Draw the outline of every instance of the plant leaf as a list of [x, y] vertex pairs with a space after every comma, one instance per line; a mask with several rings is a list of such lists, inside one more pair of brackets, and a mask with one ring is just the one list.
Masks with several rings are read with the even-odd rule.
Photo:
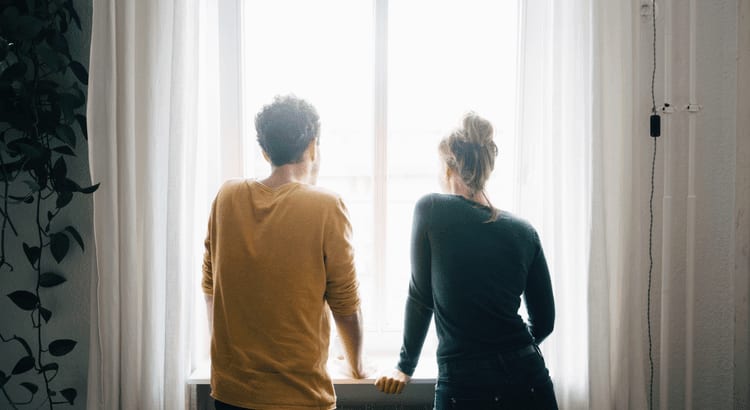
[[50, 363], [45, 365], [40, 369], [42, 370], [38, 373], [41, 373], [51, 371], [56, 371], [59, 369], [59, 365], [56, 363]]
[[84, 85], [88, 85], [88, 74], [86, 68], [80, 63], [72, 60], [69, 66], [71, 70], [79, 81]]
[[16, 336], [14, 340], [15, 340], [21, 344], [24, 348], [24, 349], [27, 353], [27, 355], [31, 356], [32, 354], [31, 348], [30, 347], [28, 343], [24, 338], [17, 336]]
[[48, 323], [52, 316], [52, 312], [44, 308], [41, 308], [40, 306], [39, 311], [40, 309], [40, 314], [45, 321], [46, 322]]
[[72, 226], [67, 226], [65, 229], [73, 238], [78, 244], [83, 252], [84, 250], [85, 252], [84, 244], [81, 236], [77, 230]]
[[73, 130], [70, 126], [66, 125], [59, 125], [56, 129], [56, 135], [58, 139], [64, 142], [73, 148], [77, 147], [76, 146], [76, 139], [75, 134]]
[[29, 40], [33, 39], [38, 36], [42, 29], [43, 29], [43, 25], [42, 21], [32, 16], [26, 15], [18, 16], [17, 20], [18, 26], [17, 25], [16, 35], [19, 40]]
[[64, 180], [56, 182], [56, 187], [58, 191], [80, 192], [81, 188], [80, 185], [74, 181], [66, 177]]
[[47, 288], [54, 287], [63, 283], [66, 282], [66, 279], [60, 275], [50, 272], [45, 272], [40, 277], [40, 286]]
[[0, 79], [5, 80], [18, 79], [23, 78], [27, 70], [27, 66], [22, 62], [17, 62], [5, 69], [0, 76]]
[[67, 168], [66, 163], [63, 157], [59, 157], [55, 162], [52, 169], [52, 175], [53, 179], [57, 182], [62, 181], [66, 178], [67, 172]]
[[82, 27], [80, 18], [71, 0], [71, 2], [65, 2], [64, 6], [70, 13], [71, 17], [76, 24], [79, 30], [82, 30]]
[[63, 35], [56, 31], [52, 30], [47, 33], [46, 40], [50, 47], [56, 51], [64, 55], [69, 57], [70, 53], [67, 41]]
[[59, 357], [67, 354], [74, 349], [77, 343], [76, 341], [68, 339], [59, 339], [50, 343], [49, 348], [49, 353], [54, 356]]
[[61, 154], [66, 155], [72, 156], [76, 156], [75, 152], [68, 146], [64, 145], [63, 146], [59, 146], [52, 149], [54, 151]]
[[55, 233], [50, 236], [50, 249], [54, 259], [59, 263], [65, 258], [69, 249], [69, 238], [63, 233]]
[[25, 356], [18, 361], [12, 370], [12, 374], [16, 375], [25, 373], [30, 370], [34, 367], [34, 358], [31, 356]]
[[88, 136], [86, 118], [85, 116], [80, 114], [76, 114], [75, 117], [76, 121], [77, 121], [85, 139], [88, 140]]
[[71, 388], [67, 388], [62, 390], [61, 389], [60, 394], [71, 404], [69, 405], [74, 405], [74, 401], [77, 396], [77, 392], [75, 389]]
[[25, 243], [23, 243], [23, 249], [27, 257], [27, 258], [32, 265], [36, 264], [40, 256], [40, 248], [35, 246], [34, 247], [30, 247]]
[[22, 382], [24, 383], [20, 383], [20, 385], [27, 389], [33, 396], [38, 390], [38, 386], [35, 384], [28, 382]]
[[69, 204], [73, 197], [73, 193], [69, 191], [61, 191], [63, 192], [58, 192], [58, 194], [56, 202], [56, 206], [58, 209], [64, 207]]
[[37, 297], [34, 293], [29, 292], [20, 290], [11, 293], [7, 295], [17, 306], [23, 310], [30, 311], [36, 308], [39, 301]]
[[6, 376], [4, 372], [0, 371], [0, 388], [1, 388], [6, 384], [9, 379], [10, 378]]
[[98, 183], [90, 187], [82, 188], [78, 191], [85, 194], [89, 194], [94, 192], [99, 188], [100, 184], [101, 183]]

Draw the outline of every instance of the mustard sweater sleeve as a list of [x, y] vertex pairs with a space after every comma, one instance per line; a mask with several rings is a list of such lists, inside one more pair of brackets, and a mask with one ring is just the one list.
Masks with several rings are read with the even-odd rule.
[[213, 296], [213, 279], [212, 258], [211, 239], [213, 230], [215, 214], [216, 201], [213, 201], [212, 207], [209, 219], [206, 237], [204, 241], [204, 255], [202, 267], [202, 279], [201, 284], [204, 294]]
[[360, 303], [352, 242], [352, 229], [347, 209], [342, 200], [338, 199], [336, 205], [326, 218], [326, 222], [323, 245], [326, 274], [326, 288], [325, 297], [333, 313], [341, 315], [349, 315], [354, 313], [359, 309]]

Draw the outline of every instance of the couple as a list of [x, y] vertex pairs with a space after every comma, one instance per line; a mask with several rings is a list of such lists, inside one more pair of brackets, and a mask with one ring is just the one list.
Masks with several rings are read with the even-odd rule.
[[[264, 107], [254, 119], [259, 143], [273, 171], [263, 180], [230, 180], [221, 187], [212, 206], [205, 245], [202, 287], [206, 297], [211, 335], [211, 386], [217, 409], [335, 409], [336, 401], [333, 385], [326, 369], [330, 334], [329, 308], [337, 328], [354, 378], [367, 378], [362, 356], [363, 328], [352, 244], [352, 230], [345, 205], [338, 195], [315, 186], [320, 162], [320, 120], [314, 106], [293, 96], [285, 96]], [[392, 374], [378, 378], [374, 385], [384, 393], [400, 393], [414, 372], [433, 313], [439, 339], [438, 358], [439, 371], [435, 397], [435, 409], [557, 408], [551, 380], [537, 345], [552, 332], [555, 312], [550, 279], [540, 240], [532, 226], [506, 212], [493, 208], [483, 189], [493, 169], [497, 151], [490, 122], [471, 113], [463, 119], [463, 125], [439, 143], [442, 194], [431, 194], [420, 199], [415, 208], [411, 244], [411, 278], [406, 306], [404, 338], [397, 367]], [[528, 325], [517, 313], [523, 294], [529, 315]]]

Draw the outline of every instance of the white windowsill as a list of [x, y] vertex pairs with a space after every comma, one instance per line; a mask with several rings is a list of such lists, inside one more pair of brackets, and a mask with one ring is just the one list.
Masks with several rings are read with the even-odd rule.
[[[341, 371], [343, 363], [337, 363], [335, 358], [330, 359], [328, 365], [328, 370], [333, 380], [334, 385], [370, 385], [374, 383], [376, 378], [382, 375], [389, 375], [397, 361], [395, 357], [390, 355], [386, 356], [368, 356], [367, 359], [376, 370], [371, 378], [363, 379], [354, 379], [346, 377]], [[434, 385], [436, 381], [437, 371], [437, 364], [432, 360], [424, 360], [424, 362], [420, 362], [411, 380], [410, 384], [429, 384]], [[210, 384], [210, 361], [206, 361], [199, 364], [186, 381], [188, 385], [206, 385]]]

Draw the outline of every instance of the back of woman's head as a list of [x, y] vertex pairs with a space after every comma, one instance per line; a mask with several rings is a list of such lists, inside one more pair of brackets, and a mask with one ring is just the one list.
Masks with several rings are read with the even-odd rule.
[[483, 191], [486, 183], [494, 168], [495, 159], [499, 151], [493, 140], [494, 129], [491, 123], [484, 118], [471, 112], [464, 116], [462, 126], [443, 139], [439, 145], [439, 151], [448, 168], [452, 170], [471, 191], [472, 196]]

